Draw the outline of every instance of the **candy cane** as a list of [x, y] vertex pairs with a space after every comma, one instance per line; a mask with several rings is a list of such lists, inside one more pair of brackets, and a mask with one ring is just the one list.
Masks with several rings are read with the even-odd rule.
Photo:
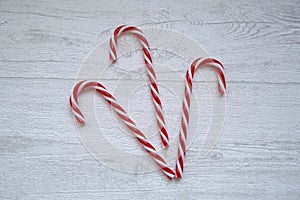
[[185, 88], [184, 93], [184, 97], [182, 107], [181, 129], [179, 135], [179, 140], [178, 155], [176, 165], [176, 177], [181, 179], [182, 175], [184, 166], [184, 159], [186, 151], [187, 126], [189, 122], [190, 97], [192, 92], [192, 80], [194, 76], [195, 70], [196, 70], [205, 65], [208, 65], [213, 67], [217, 70], [218, 74], [218, 89], [220, 94], [222, 95], [225, 93], [226, 87], [226, 82], [224, 74], [224, 68], [221, 62], [213, 58], [197, 58], [191, 65], [187, 71], [186, 76]]
[[161, 101], [159, 97], [159, 92], [158, 87], [156, 81], [156, 76], [155, 72], [153, 68], [153, 63], [152, 58], [150, 52], [150, 48], [149, 44], [142, 31], [138, 28], [134, 26], [124, 25], [120, 25], [122, 26], [117, 27], [114, 32], [110, 39], [110, 59], [114, 62], [116, 61], [117, 57], [116, 49], [118, 36], [119, 38], [122, 33], [130, 33], [135, 35], [140, 41], [143, 49], [144, 61], [145, 62], [149, 80], [150, 82], [149, 86], [151, 91], [152, 99], [155, 108], [156, 114], [156, 118], [158, 126], [160, 130], [160, 135], [162, 143], [164, 148], [169, 146], [169, 139], [168, 134], [165, 128], [165, 118], [162, 109], [162, 105]]
[[107, 101], [126, 126], [134, 133], [134, 135], [143, 147], [151, 156], [167, 177], [171, 179], [175, 176], [175, 172], [168, 167], [163, 157], [158, 154], [155, 148], [151, 143], [147, 141], [147, 139], [143, 133], [139, 130], [133, 120], [131, 120], [124, 109], [118, 104], [116, 100], [106, 89], [103, 85], [97, 82], [89, 81], [84, 81], [77, 83], [72, 92], [70, 99], [70, 104], [73, 114], [74, 112], [75, 117], [80, 124], [84, 124], [85, 122], [84, 117], [78, 105], [78, 96], [80, 92], [87, 88], [92, 88], [96, 89], [96, 91], [100, 93], [103, 98]]

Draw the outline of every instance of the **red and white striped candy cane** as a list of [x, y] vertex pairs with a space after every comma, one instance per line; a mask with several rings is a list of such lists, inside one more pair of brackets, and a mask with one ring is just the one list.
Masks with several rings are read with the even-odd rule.
[[151, 156], [167, 177], [171, 179], [175, 176], [175, 172], [168, 167], [163, 157], [160, 156], [153, 145], [149, 142], [145, 136], [137, 127], [133, 120], [131, 120], [124, 109], [118, 104], [116, 100], [106, 89], [102, 84], [97, 82], [84, 80], [76, 84], [72, 92], [70, 99], [70, 104], [73, 114], [74, 112], [75, 117], [80, 124], [84, 124], [85, 120], [83, 115], [78, 105], [78, 96], [80, 92], [87, 88], [92, 88], [96, 89], [96, 91], [100, 93], [103, 98], [107, 101], [126, 126], [133, 132], [136, 138], [143, 147]]
[[184, 161], [186, 150], [187, 127], [189, 122], [190, 97], [192, 93], [192, 81], [194, 76], [195, 70], [196, 70], [206, 65], [214, 67], [217, 70], [218, 74], [218, 88], [219, 92], [221, 95], [225, 93], [226, 87], [226, 82], [224, 72], [224, 67], [221, 62], [213, 58], [197, 58], [191, 65], [187, 71], [186, 76], [185, 88], [184, 93], [184, 97], [182, 107], [181, 129], [179, 135], [179, 140], [178, 155], [176, 165], [176, 177], [181, 179], [182, 175], [184, 166]]
[[162, 105], [161, 101], [159, 97], [159, 90], [156, 81], [156, 76], [155, 72], [153, 68], [153, 63], [152, 58], [150, 52], [150, 48], [149, 44], [142, 31], [138, 28], [134, 26], [126, 25], [122, 25], [118, 27], [117, 27], [114, 32], [110, 39], [110, 59], [114, 62], [116, 61], [117, 57], [116, 49], [118, 36], [119, 38], [122, 33], [130, 33], [136, 36], [140, 41], [142, 46], [144, 58], [144, 63], [145, 61], [148, 77], [150, 82], [149, 86], [151, 91], [152, 99], [155, 108], [156, 114], [156, 118], [158, 126], [160, 130], [160, 135], [162, 143], [164, 148], [169, 146], [169, 139], [168, 134], [165, 128], [165, 118], [162, 109]]

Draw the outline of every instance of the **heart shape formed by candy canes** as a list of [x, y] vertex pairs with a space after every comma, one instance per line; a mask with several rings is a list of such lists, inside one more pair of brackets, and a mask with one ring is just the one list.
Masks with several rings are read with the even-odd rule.
[[[213, 58], [197, 58], [192, 64], [187, 71], [186, 75], [186, 79], [183, 103], [182, 104], [182, 111], [181, 128], [179, 136], [179, 141], [178, 154], [175, 171], [168, 167], [166, 162], [164, 158], [160, 156], [154, 146], [150, 143], [142, 132], [138, 128], [134, 122], [127, 114], [125, 110], [118, 104], [116, 100], [106, 89], [101, 83], [92, 81], [82, 81], [76, 84], [72, 92], [70, 99], [70, 103], [73, 114], [74, 113], [75, 117], [80, 124], [84, 124], [85, 120], [83, 115], [79, 108], [78, 103], [78, 96], [80, 92], [87, 88], [93, 88], [105, 99], [128, 128], [133, 132], [135, 137], [143, 147], [151, 156], [166, 176], [170, 179], [176, 177], [181, 179], [183, 170], [184, 163], [184, 159], [186, 152], [186, 146], [185, 142], [187, 137], [187, 127], [189, 120], [190, 96], [192, 92], [192, 80], [194, 76], [195, 71], [200, 68], [207, 65], [215, 68], [218, 73], [218, 88], [221, 95], [225, 93], [226, 87], [226, 83], [224, 73], [224, 68], [222, 64], [217, 60]], [[120, 30], [127, 31], [132, 30], [137, 33], [141, 35], [143, 33], [138, 29], [134, 29], [133, 26], [126, 26], [122, 25], [120, 29], [117, 28], [114, 35], [112, 36], [119, 35]], [[145, 49], [149, 49], [149, 45], [146, 45], [144, 49], [143, 43], [148, 44], [147, 39], [141, 39], [144, 53], [145, 53]], [[114, 60], [116, 59], [116, 52], [112, 50], [111, 51], [110, 59]], [[150, 55], [150, 51], [147, 52], [150, 57], [151, 63], [151, 67], [154, 75], [155, 75], [154, 71], [152, 67], [152, 60]], [[116, 44], [116, 42], [111, 42], [110, 45], [111, 49], [116, 47], [111, 44]], [[150, 83], [152, 82], [149, 76]], [[145, 59], [146, 66], [148, 67]], [[113, 56], [112, 53], [115, 53]]]

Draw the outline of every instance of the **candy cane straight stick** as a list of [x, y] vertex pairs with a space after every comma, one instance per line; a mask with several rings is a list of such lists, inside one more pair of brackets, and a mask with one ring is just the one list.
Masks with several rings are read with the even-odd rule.
[[143, 147], [152, 157], [157, 164], [161, 169], [166, 176], [171, 180], [175, 175], [174, 171], [168, 167], [163, 157], [158, 154], [155, 148], [151, 143], [147, 141], [147, 139], [143, 133], [139, 130], [134, 122], [130, 118], [127, 114], [125, 110], [118, 104], [116, 100], [106, 89], [103, 85], [97, 82], [89, 81], [82, 81], [77, 83], [72, 92], [70, 99], [70, 104], [73, 114], [74, 112], [75, 117], [80, 124], [84, 124], [85, 122], [84, 117], [78, 105], [78, 96], [80, 92], [87, 88], [93, 88], [97, 90], [101, 95], [110, 105], [126, 126], [133, 132], [136, 139], [140, 142]]
[[197, 58], [191, 65], [186, 74], [186, 78], [184, 96], [182, 107], [181, 129], [179, 135], [179, 140], [178, 155], [176, 165], [176, 177], [181, 179], [182, 175], [184, 166], [184, 159], [186, 151], [187, 125], [188, 127], [189, 120], [190, 98], [190, 97], [192, 93], [192, 81], [194, 76], [195, 70], [199, 69], [201, 67], [206, 65], [214, 67], [217, 70], [218, 74], [218, 89], [220, 94], [222, 95], [225, 93], [226, 87], [226, 82], [224, 74], [224, 68], [221, 62], [213, 58]]
[[117, 27], [114, 32], [110, 39], [110, 59], [114, 62], [116, 61], [117, 57], [116, 49], [117, 41], [118, 37], [123, 33], [130, 33], [135, 35], [140, 41], [143, 49], [144, 61], [145, 62], [149, 80], [150, 82], [149, 86], [151, 91], [152, 99], [155, 108], [156, 114], [156, 118], [158, 126], [160, 130], [160, 135], [162, 142], [164, 148], [169, 146], [169, 139], [168, 134], [165, 128], [165, 118], [162, 109], [162, 105], [161, 101], [159, 97], [159, 92], [158, 87], [156, 81], [156, 77], [155, 72], [153, 68], [153, 64], [152, 59], [150, 52], [150, 48], [149, 44], [142, 31], [138, 28], [134, 26], [124, 25], [120, 25], [122, 26]]

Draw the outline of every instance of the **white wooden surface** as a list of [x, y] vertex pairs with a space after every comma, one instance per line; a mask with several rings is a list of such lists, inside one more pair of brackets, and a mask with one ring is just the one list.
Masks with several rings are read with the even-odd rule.
[[[1, 126], [0, 133], [0, 199], [193, 199], [300, 199], [300, 193], [300, 66], [300, 38], [299, 34], [300, 22], [300, 5], [298, 0], [276, 1], [238, 1], [234, 0], [198, 1], [108, 1], [18, 1], [0, 0], [0, 99]], [[77, 73], [81, 65], [94, 47], [106, 38], [113, 28], [121, 23], [168, 28], [183, 33], [192, 38], [201, 45], [212, 55], [222, 60], [227, 68], [228, 89], [225, 121], [222, 135], [213, 151], [205, 158], [199, 158], [197, 151], [202, 141], [195, 141], [188, 152], [187, 164], [183, 180], [168, 182], [159, 171], [143, 174], [131, 174], [115, 170], [103, 165], [92, 157], [81, 144], [68, 107], [67, 99]]]

